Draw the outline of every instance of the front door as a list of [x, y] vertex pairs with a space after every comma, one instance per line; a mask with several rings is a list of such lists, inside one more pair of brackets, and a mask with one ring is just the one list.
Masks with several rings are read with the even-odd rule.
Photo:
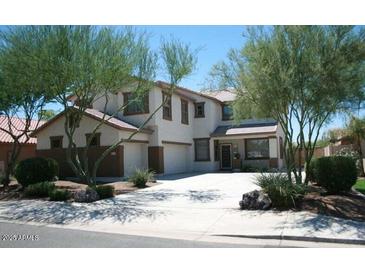
[[231, 150], [231, 144], [222, 144], [221, 147], [221, 168], [224, 169], [232, 169], [232, 165]]

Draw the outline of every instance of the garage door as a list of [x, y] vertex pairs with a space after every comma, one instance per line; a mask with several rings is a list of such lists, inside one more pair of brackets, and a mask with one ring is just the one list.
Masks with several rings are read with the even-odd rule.
[[171, 174], [187, 172], [188, 170], [188, 154], [189, 146], [185, 145], [164, 144], [164, 166], [165, 174]]

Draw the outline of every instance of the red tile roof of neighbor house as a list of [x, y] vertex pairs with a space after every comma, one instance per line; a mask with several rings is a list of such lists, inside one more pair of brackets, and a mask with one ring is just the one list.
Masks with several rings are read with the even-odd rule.
[[[4, 131], [4, 130], [9, 131], [9, 121], [7, 117], [5, 116], [0, 116], [0, 139], [0, 143], [11, 143], [14, 141], [10, 134]], [[13, 133], [17, 136], [19, 136], [23, 131], [25, 126], [26, 120], [24, 119], [19, 118], [15, 117], [12, 117], [10, 121], [11, 128]], [[39, 127], [45, 123], [45, 121], [40, 121], [36, 120], [32, 120], [30, 124], [29, 130], [32, 131], [38, 126]], [[35, 144], [37, 143], [37, 139], [32, 137], [28, 140], [27, 144]], [[26, 140], [26, 136], [22, 136], [19, 141], [24, 144]]]

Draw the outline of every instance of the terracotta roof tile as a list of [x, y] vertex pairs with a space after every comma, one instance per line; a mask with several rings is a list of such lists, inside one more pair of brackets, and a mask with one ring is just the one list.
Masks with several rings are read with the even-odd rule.
[[[25, 125], [25, 119], [18, 118], [14, 117], [12, 117], [10, 122], [11, 124], [11, 128], [14, 134], [18, 136], [19, 135], [23, 132]], [[4, 131], [0, 129], [0, 143], [12, 143], [13, 141], [12, 137], [7, 133]], [[2, 128], [8, 131], [9, 131], [9, 121], [7, 117], [5, 116], [0, 116], [0, 128]], [[30, 126], [30, 131], [32, 131], [36, 128], [38, 120], [32, 120]], [[37, 143], [37, 139], [35, 138], [30, 138], [27, 143], [30, 144], [35, 144]], [[22, 136], [19, 141], [21, 142], [19, 143], [25, 143], [26, 136]], [[39, 127], [46, 122], [44, 121], [39, 121], [38, 127]]]

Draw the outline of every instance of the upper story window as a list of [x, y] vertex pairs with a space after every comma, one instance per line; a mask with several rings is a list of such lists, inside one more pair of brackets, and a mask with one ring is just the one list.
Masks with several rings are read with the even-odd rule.
[[222, 120], [232, 120], [233, 118], [233, 110], [231, 106], [229, 105], [222, 105]]
[[199, 103], [195, 103], [195, 118], [201, 118], [205, 117], [205, 102], [197, 102]]
[[141, 114], [149, 113], [149, 95], [147, 92], [142, 98], [138, 98], [132, 93], [123, 93], [125, 109], [124, 110], [124, 115], [128, 115]]
[[63, 146], [63, 136], [51, 136], [50, 139], [50, 145], [51, 149], [62, 148]]
[[269, 139], [267, 138], [258, 138], [256, 139], [245, 139], [245, 149], [246, 159], [269, 159]]
[[[171, 95], [164, 92], [162, 94], [162, 99], [165, 103], [163, 107], [163, 119], [168, 120], [172, 120], [172, 97]], [[165, 101], [166, 99], [166, 103]]]
[[[100, 139], [101, 133], [96, 133], [92, 138], [90, 142], [90, 147], [95, 147], [100, 146]], [[91, 135], [92, 134], [86, 134], [86, 143], [87, 143]]]
[[188, 107], [188, 101], [187, 101], [183, 99], [181, 99], [181, 123], [184, 124], [189, 124], [189, 120]]

